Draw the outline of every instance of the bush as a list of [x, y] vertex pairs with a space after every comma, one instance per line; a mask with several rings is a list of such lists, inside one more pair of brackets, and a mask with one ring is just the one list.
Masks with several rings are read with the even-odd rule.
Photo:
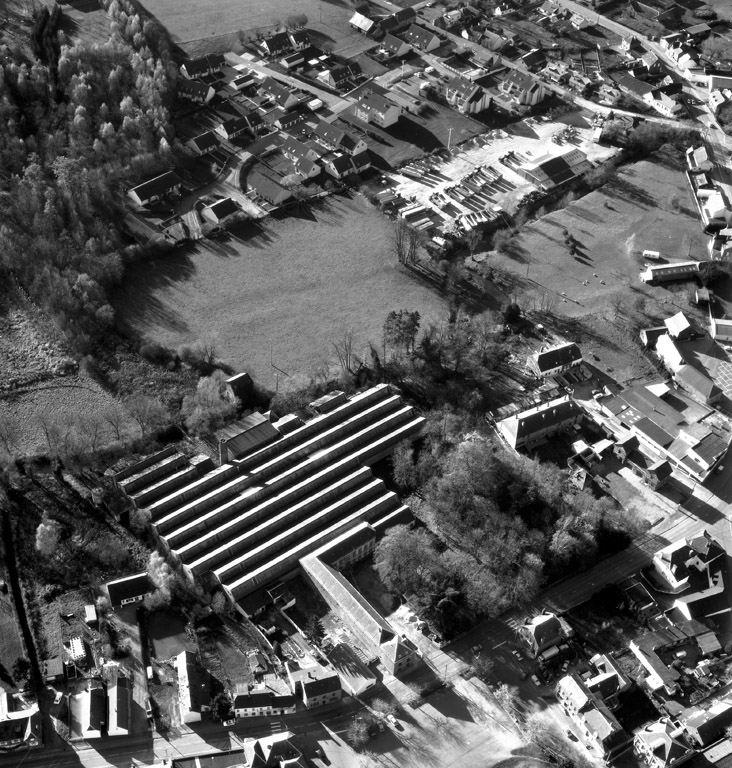
[[171, 361], [172, 357], [171, 351], [159, 343], [157, 342], [148, 342], [141, 345], [139, 351], [141, 356], [150, 362], [161, 365], [165, 365]]

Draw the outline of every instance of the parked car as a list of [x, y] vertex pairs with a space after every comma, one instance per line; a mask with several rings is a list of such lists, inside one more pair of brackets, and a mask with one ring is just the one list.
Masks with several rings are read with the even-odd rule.
[[477, 656], [480, 652], [482, 648], [482, 644], [475, 644], [471, 649], [472, 655]]
[[390, 725], [395, 726], [397, 726], [397, 721], [394, 715], [392, 714], [388, 714], [386, 718]]
[[236, 722], [235, 718], [228, 718], [230, 719], [223, 720], [223, 726], [227, 728], [230, 728], [234, 726]]
[[378, 728], [380, 732], [384, 732], [385, 730], [385, 724], [382, 722], [384, 721], [379, 721], [378, 724]]
[[562, 674], [566, 674], [570, 665], [570, 663], [569, 659], [568, 659], [563, 662], [561, 669]]
[[536, 674], [532, 674], [530, 680], [531, 678], [532, 683], [537, 687], [541, 687], [541, 683], [539, 679]]
[[520, 651], [514, 648], [511, 652], [515, 659], [520, 662], [523, 661], [524, 658]]

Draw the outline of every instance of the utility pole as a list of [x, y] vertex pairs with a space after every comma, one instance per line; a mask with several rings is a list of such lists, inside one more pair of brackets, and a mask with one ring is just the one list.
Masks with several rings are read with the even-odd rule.
[[447, 148], [449, 152], [451, 144], [452, 127], [448, 127], [448, 139]]

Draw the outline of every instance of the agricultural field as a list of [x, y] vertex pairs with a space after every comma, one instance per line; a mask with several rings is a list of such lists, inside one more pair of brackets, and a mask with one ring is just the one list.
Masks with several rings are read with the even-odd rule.
[[237, 371], [248, 371], [262, 386], [275, 388], [276, 378], [272, 363], [283, 372], [278, 375], [280, 389], [296, 389], [328, 369], [335, 374], [333, 342], [338, 342], [349, 328], [355, 329], [354, 353], [368, 357], [368, 342], [381, 346], [383, 322], [391, 309], [419, 310], [425, 323], [441, 319], [446, 309], [443, 300], [403, 271], [389, 251], [390, 221], [358, 195], [351, 198], [333, 197], [323, 205], [279, 219], [273, 218], [259, 224], [249, 223], [233, 230], [227, 240], [206, 241], [149, 264], [140, 264], [115, 299], [118, 315], [135, 333], [173, 348], [205, 338], [216, 340], [218, 357]]
[[267, 33], [285, 22], [290, 13], [304, 14], [308, 19], [307, 27], [318, 44], [328, 43], [337, 54], [352, 56], [373, 45], [373, 41], [350, 28], [348, 22], [355, 9], [347, 0], [270, 0], [260, 3], [233, 3], [228, 0], [211, 0], [205, 3], [198, 3], [193, 0], [144, 0], [143, 7], [168, 29], [174, 41], [191, 56], [198, 56], [211, 51], [240, 50], [244, 41], [257, 33]]

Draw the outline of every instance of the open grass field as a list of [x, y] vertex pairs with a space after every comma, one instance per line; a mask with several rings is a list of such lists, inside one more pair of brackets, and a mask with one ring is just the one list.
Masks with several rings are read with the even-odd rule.
[[336, 197], [309, 212], [280, 219], [269, 219], [260, 225], [248, 224], [233, 232], [227, 241], [206, 241], [150, 264], [140, 265], [114, 300], [120, 317], [137, 333], [173, 348], [205, 338], [215, 339], [219, 358], [239, 371], [248, 371], [262, 386], [273, 387], [276, 379], [270, 365], [270, 347], [274, 364], [289, 376], [279, 378], [280, 388], [291, 389], [308, 383], [316, 368], [328, 363], [335, 374], [333, 345], [349, 327], [354, 329], [354, 352], [367, 355], [369, 341], [381, 346], [383, 323], [390, 309], [418, 309], [425, 322], [442, 318], [444, 302], [430, 290], [402, 271], [389, 251], [390, 221], [358, 195], [350, 199]]
[[[641, 283], [638, 276], [643, 267], [642, 250], [658, 250], [667, 260], [706, 259], [706, 240], [691, 202], [684, 177], [681, 156], [671, 151], [660, 151], [651, 159], [621, 168], [617, 179], [560, 210], [547, 215], [527, 226], [511, 240], [510, 254], [496, 254], [492, 264], [514, 272], [524, 291], [531, 293], [549, 292], [557, 298], [555, 313], [570, 317], [579, 317], [608, 309], [618, 294], [643, 297], [648, 301], [660, 304], [662, 311], [678, 311], [677, 303], [688, 303], [679, 296], [678, 288], [650, 287]], [[578, 251], [573, 257], [565, 243], [564, 229], [575, 239]]]
[[284, 23], [290, 14], [305, 14], [308, 19], [308, 27], [318, 44], [327, 43], [338, 53], [349, 56], [359, 53], [373, 45], [373, 40], [353, 30], [348, 24], [355, 8], [346, 0], [269, 0], [257, 3], [250, 2], [238, 3], [227, 0], [209, 0], [205, 3], [198, 3], [193, 0], [143, 0], [142, 6], [169, 30], [173, 41], [193, 57], [211, 51], [236, 50], [242, 32], [245, 38], [256, 32], [268, 32]]
[[[661, 150], [651, 159], [624, 167], [616, 180], [560, 210], [547, 215], [523, 228], [510, 242], [508, 254], [495, 254], [488, 259], [491, 264], [514, 274], [520, 303], [528, 307], [537, 306], [539, 296], [548, 299], [560, 330], [601, 359], [595, 364], [621, 382], [652, 373], [650, 366], [637, 349], [635, 333], [624, 320], [627, 309], [640, 304], [649, 325], [680, 310], [689, 311], [688, 294], [690, 283], [647, 287], [638, 277], [643, 265], [642, 250], [658, 250], [668, 260], [702, 259], [706, 257], [706, 241], [687, 191], [681, 155], [672, 150]], [[579, 251], [573, 256], [565, 243], [564, 229], [575, 239]]]

